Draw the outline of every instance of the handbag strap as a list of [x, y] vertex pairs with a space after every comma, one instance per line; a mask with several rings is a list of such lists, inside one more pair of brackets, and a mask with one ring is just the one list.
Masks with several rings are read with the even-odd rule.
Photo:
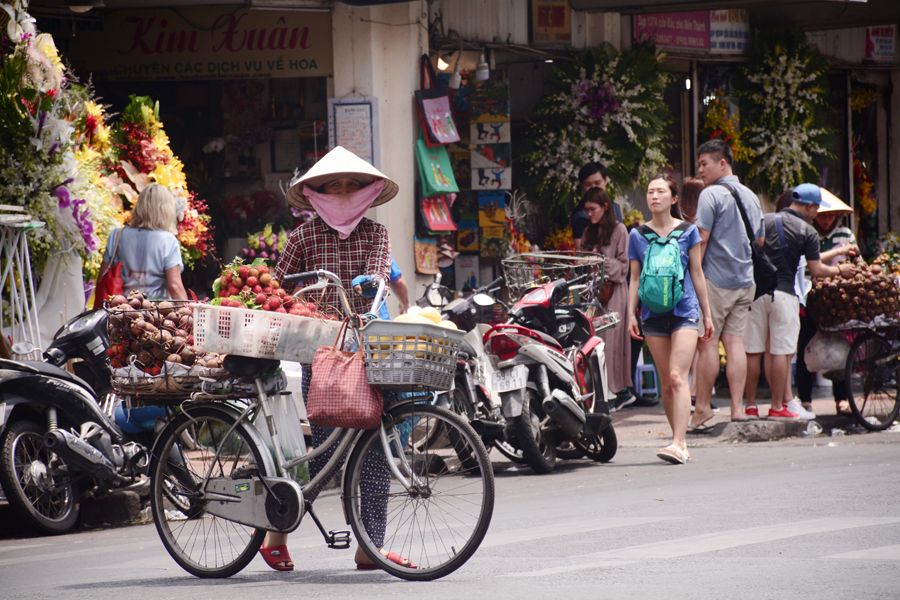
[[756, 239], [752, 230], [740, 197], [736, 189], [728, 183], [721, 183], [722, 186], [729, 190], [735, 200], [745, 226], [745, 230], [752, 249], [752, 247], [755, 240]]
[[109, 265], [112, 266], [115, 262], [115, 258], [117, 254], [117, 250], [122, 233], [124, 227], [119, 229], [119, 233], [116, 239], [113, 252], [110, 259]]
[[343, 344], [344, 340], [342, 336], [346, 336], [346, 329], [349, 322], [349, 317], [344, 319], [340, 328], [339, 328], [335, 342], [329, 355], [333, 357], [339, 348], [343, 348]]

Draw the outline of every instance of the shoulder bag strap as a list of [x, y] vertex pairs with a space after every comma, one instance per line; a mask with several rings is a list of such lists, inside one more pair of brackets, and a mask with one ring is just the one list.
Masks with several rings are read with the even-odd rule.
[[645, 224], [637, 228], [639, 233], [646, 239], [651, 243], [655, 240], [660, 236], [647, 225]]
[[755, 233], [750, 224], [738, 192], [734, 187], [726, 183], [720, 184], [721, 185], [730, 191], [735, 200], [745, 226], [746, 233], [751, 245], [755, 242], [756, 238]]
[[783, 225], [782, 215], [778, 212], [775, 216], [775, 220], [780, 243], [782, 250], [786, 263], [789, 268], [790, 262], [788, 258], [788, 254], [784, 232]]

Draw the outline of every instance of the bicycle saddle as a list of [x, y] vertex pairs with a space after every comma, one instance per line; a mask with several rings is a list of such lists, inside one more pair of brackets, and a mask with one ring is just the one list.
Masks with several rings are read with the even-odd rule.
[[227, 355], [223, 361], [223, 367], [233, 375], [240, 377], [254, 377], [275, 369], [280, 365], [280, 360], [247, 357], [232, 355]]

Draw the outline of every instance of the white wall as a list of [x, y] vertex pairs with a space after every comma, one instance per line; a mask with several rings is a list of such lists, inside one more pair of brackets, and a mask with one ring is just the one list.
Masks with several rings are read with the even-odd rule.
[[458, 32], [466, 42], [499, 42], [523, 45], [529, 44], [528, 22], [530, 5], [528, 0], [440, 0], [431, 4], [432, 15], [441, 14], [445, 36], [452, 29]]
[[[375, 7], [355, 8], [336, 2], [332, 23], [334, 56], [333, 98], [360, 96], [378, 98], [380, 141], [381, 171], [399, 185], [399, 193], [393, 200], [368, 212], [368, 217], [389, 227], [393, 254], [410, 287], [410, 300], [415, 302], [423, 286], [416, 286], [415, 266], [413, 248], [415, 198], [414, 189], [416, 164], [414, 154], [414, 145], [418, 132], [414, 93], [419, 87], [419, 58], [428, 51], [426, 2], [418, 1]], [[397, 301], [392, 298], [387, 303], [392, 316], [397, 314]]]

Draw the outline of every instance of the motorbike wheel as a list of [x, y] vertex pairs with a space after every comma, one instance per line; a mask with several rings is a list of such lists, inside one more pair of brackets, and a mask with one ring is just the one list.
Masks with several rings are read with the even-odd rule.
[[[211, 406], [192, 409], [162, 432], [154, 447], [156, 451], [150, 470], [152, 511], [155, 524], [163, 545], [175, 561], [189, 573], [202, 578], [228, 577], [237, 573], [252, 561], [263, 542], [266, 532], [215, 516], [206, 511], [207, 500], [203, 499], [199, 487], [207, 472], [212, 468], [211, 477], [236, 477], [242, 470], [263, 468], [262, 454], [241, 424], [228, 434], [234, 423], [234, 417]], [[190, 451], [186, 439], [196, 440], [195, 448]], [[217, 449], [221, 450], [218, 459], [213, 462]]]
[[581, 458], [586, 456], [586, 454], [582, 447], [573, 440], [562, 440], [556, 448], [556, 457], [563, 460], [572, 460]]
[[583, 455], [597, 462], [606, 463], [610, 461], [615, 455], [617, 451], [617, 437], [611, 423], [607, 428], [602, 431], [600, 435], [575, 441], [574, 445], [580, 449]]
[[541, 432], [539, 415], [534, 412], [531, 402], [537, 402], [534, 392], [527, 389], [522, 413], [515, 418], [515, 423], [518, 441], [526, 464], [532, 468], [536, 473], [543, 474], [552, 472], [555, 466], [556, 458], [556, 440], [548, 437]]
[[504, 456], [517, 465], [524, 465], [526, 464], [521, 450], [516, 448], [509, 443], [503, 440], [494, 442], [493, 446]]
[[65, 467], [65, 462], [44, 446], [43, 437], [46, 429], [31, 421], [18, 421], [9, 425], [0, 438], [0, 482], [9, 503], [17, 514], [34, 528], [46, 534], [60, 534], [68, 532], [75, 526], [78, 516], [79, 491], [76, 485], [65, 476], [52, 476], [49, 466], [52, 460], [55, 468]]

